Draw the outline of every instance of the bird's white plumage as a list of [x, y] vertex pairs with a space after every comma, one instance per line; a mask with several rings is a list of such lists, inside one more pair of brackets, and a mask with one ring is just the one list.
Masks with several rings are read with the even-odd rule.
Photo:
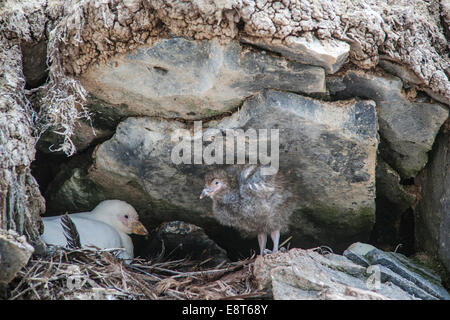
[[[122, 228], [117, 214], [123, 214], [138, 215], [133, 207], [125, 202], [118, 200], [107, 200], [100, 203], [95, 209], [90, 212], [75, 213], [69, 215], [76, 227], [80, 237], [80, 241], [82, 246], [92, 245], [101, 249], [118, 248], [122, 248], [125, 250], [118, 256], [124, 259], [130, 259], [134, 257], [132, 240], [128, 235], [126, 229]], [[48, 244], [63, 246], [67, 244], [61, 223], [61, 216], [55, 216], [53, 217], [43, 217], [44, 231], [41, 237]]]

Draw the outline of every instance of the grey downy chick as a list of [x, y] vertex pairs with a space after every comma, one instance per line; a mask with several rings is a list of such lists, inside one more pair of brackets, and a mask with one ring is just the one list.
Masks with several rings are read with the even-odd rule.
[[261, 255], [266, 253], [267, 234], [270, 234], [273, 242], [273, 252], [278, 252], [280, 233], [288, 229], [289, 218], [295, 208], [295, 197], [288, 189], [286, 177], [280, 172], [273, 175], [261, 175], [262, 165], [234, 165], [224, 169], [216, 170], [205, 175], [205, 186], [199, 199], [209, 196], [213, 202], [213, 213], [221, 224], [237, 228], [245, 237], [257, 236]]

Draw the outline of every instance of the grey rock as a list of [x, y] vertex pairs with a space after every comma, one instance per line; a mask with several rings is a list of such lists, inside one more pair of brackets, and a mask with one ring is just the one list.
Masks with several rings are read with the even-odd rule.
[[259, 290], [264, 290], [271, 294], [275, 300], [305, 299], [310, 300], [380, 300], [395, 299], [408, 300], [416, 298], [391, 282], [380, 282], [378, 287], [371, 287], [369, 283], [370, 274], [366, 268], [353, 263], [345, 257], [333, 254], [321, 255], [313, 250], [304, 250], [295, 248], [285, 253], [270, 254], [263, 257], [258, 256], [254, 265], [253, 273]]
[[445, 106], [435, 103], [410, 102], [401, 94], [402, 82], [398, 77], [384, 77], [361, 72], [349, 71], [341, 78], [326, 82], [331, 94], [341, 98], [357, 96], [372, 99], [376, 102], [380, 133], [382, 140], [380, 147], [381, 156], [392, 167], [399, 172], [401, 176], [406, 178], [415, 176], [425, 165], [428, 159], [427, 154], [431, 149], [435, 138], [441, 126], [448, 117], [449, 111]]
[[450, 300], [450, 295], [442, 286], [440, 277], [433, 273], [433, 272], [415, 264], [404, 256], [400, 254], [391, 252], [385, 252], [367, 244], [359, 243], [355, 243], [344, 251], [344, 256], [356, 263], [366, 266], [367, 262], [373, 266], [378, 265], [382, 267], [380, 270], [382, 277], [382, 281], [389, 281], [401, 288], [408, 293], [421, 299], [439, 299]]
[[303, 37], [293, 36], [289, 36], [282, 40], [280, 39], [271, 39], [269, 42], [267, 38], [258, 38], [245, 36], [240, 39], [243, 43], [248, 43], [272, 51], [277, 52], [292, 60], [300, 62], [305, 64], [323, 67], [327, 73], [332, 74], [338, 71], [347, 60], [350, 50], [350, 45], [344, 42], [333, 39], [320, 40], [314, 37], [308, 39]]
[[430, 154], [430, 162], [419, 176], [418, 181], [422, 186], [421, 199], [415, 209], [415, 231], [416, 245], [418, 249], [424, 251], [430, 255], [437, 255], [445, 266], [448, 272], [450, 272], [450, 129], [449, 120], [447, 122], [436, 140], [435, 146], [433, 150]]
[[344, 250], [344, 256], [348, 258], [350, 260], [358, 264], [359, 265], [366, 267], [368, 267], [371, 265], [369, 260], [364, 257], [364, 255], [357, 254], [351, 251], [346, 250], [345, 252]]
[[173, 118], [196, 119], [219, 115], [237, 108], [245, 98], [252, 95], [265, 88], [270, 88], [295, 92], [312, 93], [325, 92], [325, 74], [323, 68], [305, 65], [276, 56], [244, 47], [237, 42], [224, 45], [215, 40], [194, 41], [178, 38], [160, 40], [151, 47], [140, 47], [134, 52], [112, 58], [105, 64], [92, 66], [80, 79], [84, 87], [96, 97], [113, 104], [126, 104], [131, 112], [140, 115], [161, 116]]
[[431, 97], [435, 100], [444, 104], [448, 106], [446, 107], [449, 108], [450, 106], [450, 100], [446, 97], [437, 93], [432, 90], [427, 88], [423, 88], [424, 93], [425, 92]]
[[[280, 147], [280, 169], [288, 173], [292, 179], [291, 190], [300, 194], [298, 207], [290, 222], [290, 229], [296, 243], [306, 246], [327, 243], [343, 250], [349, 243], [368, 237], [374, 222], [374, 203], [375, 157], [377, 145], [375, 108], [373, 102], [352, 100], [335, 103], [326, 103], [294, 94], [268, 90], [246, 101], [240, 110], [228, 117], [204, 124], [206, 137], [210, 129], [219, 129], [223, 133], [227, 129], [279, 129]], [[142, 214], [161, 221], [174, 220], [183, 220], [206, 228], [214, 220], [211, 210], [211, 203], [207, 200], [201, 202], [198, 198], [204, 185], [203, 176], [213, 166], [189, 164], [175, 164], [171, 158], [171, 153], [178, 140], [171, 142], [172, 134], [180, 129], [191, 130], [188, 124], [160, 119], [144, 118], [128, 118], [119, 125], [113, 138], [99, 146], [93, 154], [94, 163], [89, 170], [89, 179], [100, 186], [111, 196], [123, 198], [137, 208], [142, 208]], [[334, 232], [328, 232], [331, 225]], [[203, 141], [204, 147], [210, 143]]]
[[[73, 133], [71, 140], [76, 148], [77, 152], [81, 152], [110, 136], [114, 133], [112, 130], [98, 128], [88, 121], [80, 120], [74, 124]], [[43, 134], [38, 141], [37, 146], [38, 150], [49, 154], [54, 153], [59, 154], [63, 154], [63, 151], [54, 151], [64, 142], [64, 137], [56, 133], [50, 129]]]
[[34, 249], [26, 240], [24, 236], [20, 236], [15, 231], [0, 229], [0, 286], [4, 286], [14, 279], [18, 271], [27, 264], [34, 250]]

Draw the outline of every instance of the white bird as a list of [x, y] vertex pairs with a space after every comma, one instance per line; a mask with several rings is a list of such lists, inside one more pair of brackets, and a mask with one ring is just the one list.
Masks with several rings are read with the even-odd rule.
[[[118, 248], [126, 249], [118, 256], [124, 259], [130, 259], [134, 258], [134, 249], [132, 241], [129, 234], [147, 235], [148, 233], [146, 229], [139, 220], [136, 210], [129, 204], [123, 201], [117, 200], [105, 200], [100, 203], [90, 212], [75, 213], [69, 215], [76, 227], [80, 238], [81, 246], [93, 245], [101, 249]], [[61, 223], [61, 216], [55, 216], [51, 217], [43, 217], [44, 231], [41, 237], [44, 242], [51, 245], [66, 246], [67, 242]]]

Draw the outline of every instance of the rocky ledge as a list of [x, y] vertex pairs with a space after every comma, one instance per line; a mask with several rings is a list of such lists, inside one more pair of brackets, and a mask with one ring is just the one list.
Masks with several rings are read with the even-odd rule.
[[314, 300], [386, 300], [390, 299], [403, 300], [450, 300], [450, 295], [442, 286], [440, 278], [432, 272], [416, 264], [401, 254], [383, 251], [365, 243], [354, 243], [345, 251], [343, 256], [329, 252], [326, 248], [318, 248], [306, 250], [295, 248], [285, 253], [281, 252], [264, 256], [258, 256], [255, 262], [253, 272], [260, 290], [265, 290], [276, 300], [295, 300], [299, 299]]

